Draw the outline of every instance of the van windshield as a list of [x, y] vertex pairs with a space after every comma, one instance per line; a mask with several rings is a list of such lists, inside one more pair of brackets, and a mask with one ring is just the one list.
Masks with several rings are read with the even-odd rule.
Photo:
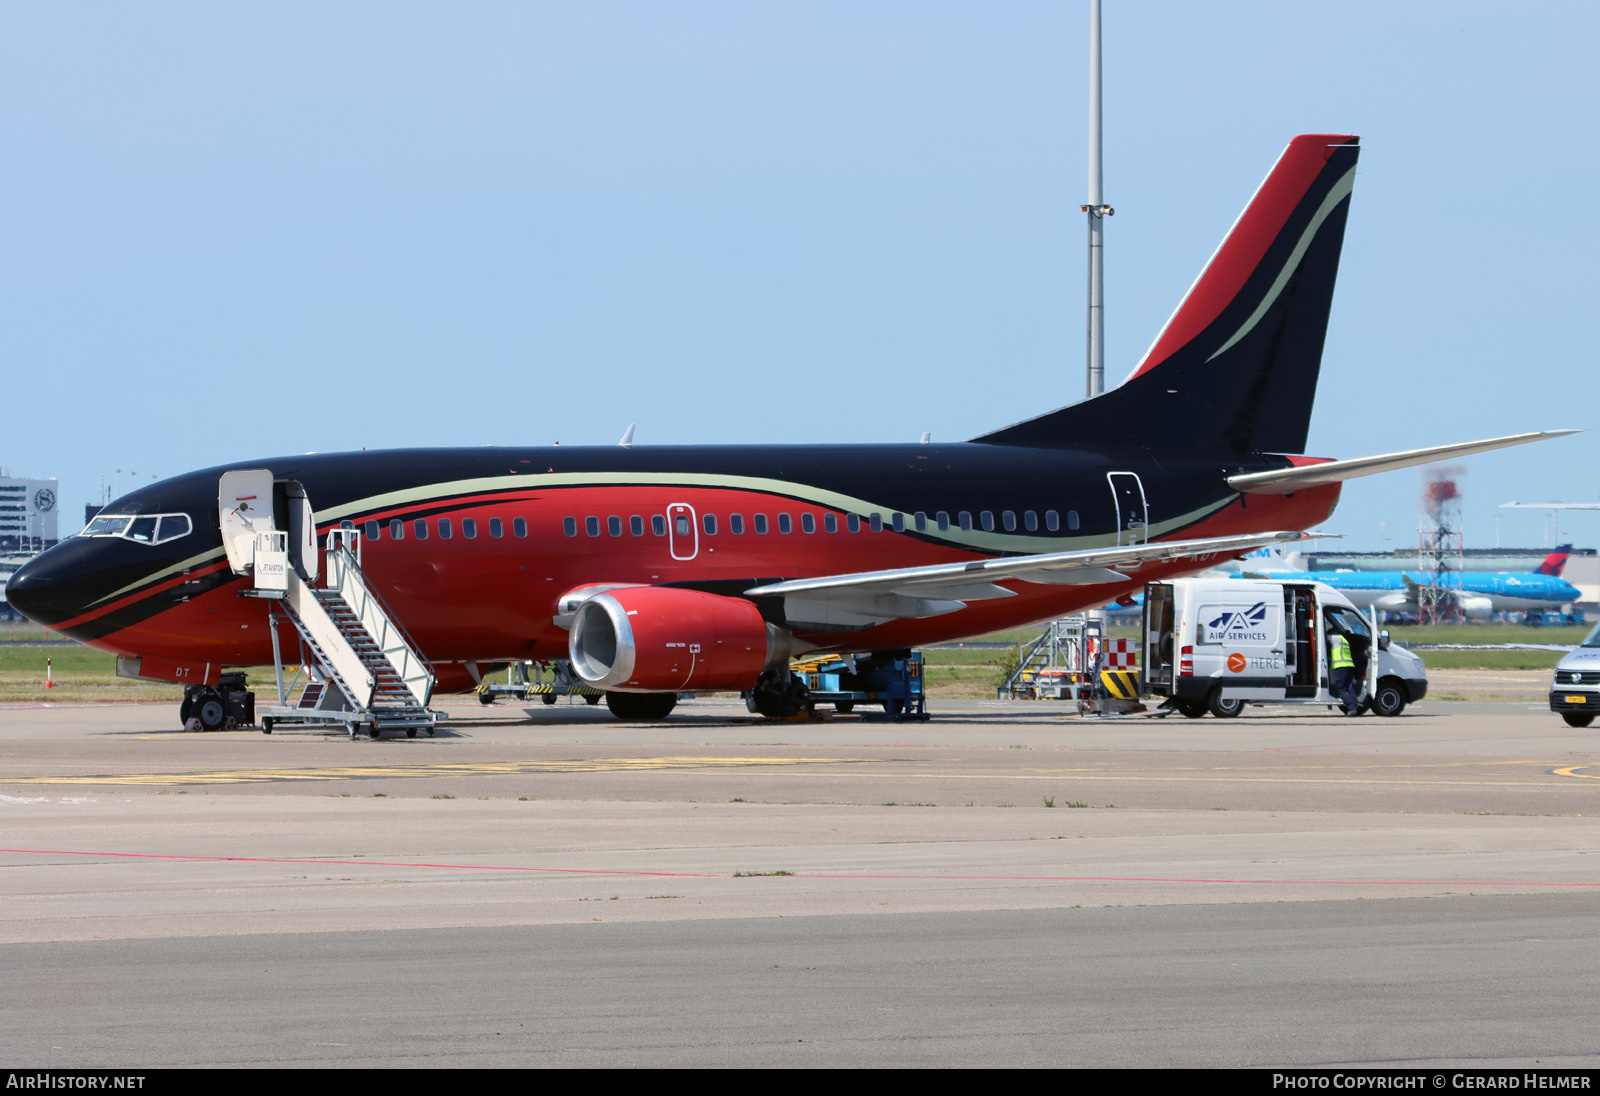
[[1600, 623], [1595, 627], [1584, 640], [1580, 646], [1586, 648], [1600, 648]]

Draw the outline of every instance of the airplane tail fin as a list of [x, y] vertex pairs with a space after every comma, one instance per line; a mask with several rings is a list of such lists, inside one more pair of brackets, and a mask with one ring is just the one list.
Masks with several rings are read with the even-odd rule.
[[1035, 447], [1117, 444], [1246, 452], [1299, 453], [1304, 451], [1359, 150], [1357, 136], [1314, 134], [1294, 138], [1136, 369], [1119, 387], [1085, 401], [974, 439], [981, 443]]
[[1572, 544], [1558, 545], [1557, 549], [1548, 554], [1535, 573], [1560, 577], [1572, 550]]

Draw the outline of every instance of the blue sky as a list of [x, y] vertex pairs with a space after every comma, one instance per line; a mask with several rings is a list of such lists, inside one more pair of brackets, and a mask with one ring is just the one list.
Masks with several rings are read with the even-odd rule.
[[[8, 398], [0, 464], [16, 475], [57, 475], [69, 516], [108, 482], [281, 453], [406, 445], [613, 443], [632, 420], [642, 443], [959, 440], [1082, 397], [1087, 97], [1087, 3], [826, 2], [193, 4], [6, 5], [0, 50], [0, 368]], [[1542, 543], [1543, 517], [1498, 502], [1600, 499], [1600, 394], [1589, 315], [1600, 255], [1595, 124], [1600, 7], [1585, 3], [1105, 2], [1106, 137], [1108, 382], [1131, 370], [1282, 148], [1296, 132], [1359, 132], [1364, 146], [1310, 444], [1313, 454], [1351, 456], [1532, 429], [1577, 426], [1590, 434], [1463, 461], [1467, 544]], [[1354, 483], [1327, 527], [1355, 549], [1414, 543], [1421, 475], [1403, 471]], [[1600, 513], [1562, 519], [1581, 544], [1600, 544]]]

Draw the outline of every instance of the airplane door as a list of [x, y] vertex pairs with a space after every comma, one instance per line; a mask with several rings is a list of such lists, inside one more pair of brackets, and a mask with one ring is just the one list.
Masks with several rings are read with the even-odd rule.
[[1117, 543], [1130, 545], [1146, 543], [1148, 537], [1148, 520], [1146, 499], [1139, 476], [1131, 472], [1110, 472], [1107, 476], [1112, 492], [1117, 518]]
[[274, 488], [273, 473], [268, 469], [229, 470], [221, 476], [219, 484], [219, 520], [222, 537], [231, 569], [237, 574], [248, 574], [254, 563], [254, 538], [257, 533], [277, 530], [274, 517]]
[[1318, 686], [1318, 646], [1316, 638], [1316, 610], [1312, 587], [1306, 586], [1284, 586], [1285, 630], [1284, 638], [1286, 677], [1286, 698], [1315, 697]]
[[313, 510], [302, 485], [294, 480], [276, 483], [277, 496], [274, 505], [287, 510], [285, 523], [289, 534], [288, 541], [291, 563], [297, 566], [307, 582], [314, 582], [318, 576], [319, 550]]
[[694, 559], [698, 552], [698, 531], [694, 509], [687, 504], [669, 504], [667, 510], [668, 538], [670, 554], [674, 560], [685, 561]]

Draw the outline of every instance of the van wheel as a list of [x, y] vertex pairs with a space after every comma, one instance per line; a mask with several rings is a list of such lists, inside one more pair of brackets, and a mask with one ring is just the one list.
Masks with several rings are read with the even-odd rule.
[[1202, 717], [1206, 714], [1207, 706], [1204, 702], [1178, 699], [1174, 701], [1174, 708], [1185, 717], [1192, 719], [1197, 719]]
[[1242, 700], [1235, 698], [1223, 698], [1220, 689], [1212, 692], [1208, 701], [1207, 707], [1212, 714], [1218, 718], [1232, 718], [1239, 715], [1244, 705]]
[[1589, 726], [1595, 718], [1593, 713], [1563, 712], [1562, 716], [1566, 723], [1572, 727], [1581, 728]]
[[1371, 710], [1379, 716], [1391, 717], [1400, 715], [1408, 704], [1408, 696], [1406, 690], [1398, 680], [1391, 678], [1385, 678], [1378, 683], [1377, 691], [1371, 701]]

